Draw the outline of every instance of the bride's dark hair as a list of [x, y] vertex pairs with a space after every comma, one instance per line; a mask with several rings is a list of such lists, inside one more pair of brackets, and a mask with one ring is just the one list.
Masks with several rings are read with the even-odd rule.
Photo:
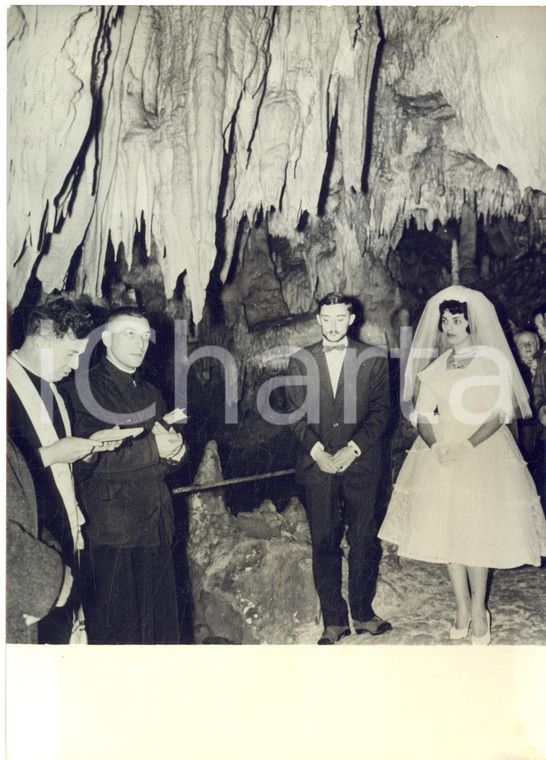
[[[440, 303], [439, 308], [440, 315], [438, 325], [439, 332], [443, 332], [442, 327], [442, 319], [444, 312], [448, 311], [452, 314], [462, 314], [468, 322], [468, 317], [467, 306], [466, 302], [454, 300], [446, 300]], [[470, 335], [470, 329], [468, 324], [466, 330]]]

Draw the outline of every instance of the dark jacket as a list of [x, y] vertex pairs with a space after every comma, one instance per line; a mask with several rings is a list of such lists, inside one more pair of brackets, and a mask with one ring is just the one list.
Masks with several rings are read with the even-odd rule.
[[[74, 466], [79, 504], [85, 515], [88, 526], [88, 536], [92, 545], [113, 546], [121, 548], [132, 548], [170, 543], [173, 535], [174, 521], [170, 492], [164, 480], [168, 472], [179, 464], [172, 465], [160, 458], [154, 436], [151, 430], [155, 421], [161, 419], [166, 410], [160, 391], [155, 386], [139, 377], [138, 373], [132, 374], [121, 371], [104, 357], [87, 375], [93, 399], [112, 414], [108, 421], [98, 419], [90, 412], [91, 406], [85, 396], [81, 396], [73, 379], [63, 389], [73, 420], [74, 435], [86, 437], [97, 431], [121, 422], [120, 427], [144, 426], [144, 430], [138, 437], [125, 440], [117, 450], [99, 454], [92, 463], [79, 462]], [[152, 406], [155, 411], [144, 420], [139, 419], [138, 412]]]
[[[296, 464], [296, 481], [302, 483], [318, 482], [325, 477], [309, 454], [319, 440], [324, 446], [326, 451], [333, 454], [352, 440], [361, 449], [361, 454], [345, 472], [367, 479], [375, 480], [379, 477], [381, 450], [379, 443], [388, 423], [390, 404], [388, 365], [385, 350], [349, 339], [348, 346], [335, 398], [333, 393], [322, 341], [305, 349], [314, 359], [318, 373], [318, 387], [309, 377], [309, 385], [287, 385], [288, 409], [295, 413], [306, 400], [308, 393], [318, 393], [318, 405], [319, 419], [315, 421], [309, 420], [307, 415], [294, 423], [293, 428], [299, 443]], [[291, 376], [306, 376], [305, 366], [299, 352], [291, 358], [288, 371]]]
[[38, 514], [33, 479], [24, 458], [8, 438], [6, 480], [7, 502], [7, 575], [6, 635], [7, 643], [37, 643], [37, 624], [25, 625], [24, 613], [36, 618], [44, 618], [54, 606], [62, 588], [64, 569], [62, 558], [57, 550], [38, 537]]

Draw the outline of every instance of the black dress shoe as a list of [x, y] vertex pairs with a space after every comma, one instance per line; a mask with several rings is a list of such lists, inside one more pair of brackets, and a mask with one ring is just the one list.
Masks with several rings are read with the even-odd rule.
[[355, 633], [358, 634], [368, 633], [374, 636], [380, 635], [389, 631], [392, 630], [392, 625], [387, 621], [383, 620], [374, 614], [374, 617], [367, 621], [353, 621]]
[[327, 626], [323, 632], [317, 643], [319, 645], [329, 645], [334, 644], [344, 637], [350, 635], [351, 632], [349, 626]]

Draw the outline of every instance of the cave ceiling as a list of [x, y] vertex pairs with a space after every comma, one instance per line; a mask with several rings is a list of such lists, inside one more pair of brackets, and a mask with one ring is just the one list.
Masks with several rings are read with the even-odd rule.
[[[168, 299], [182, 287], [196, 323], [201, 319], [211, 272], [224, 284], [236, 258], [243, 259], [253, 227], [259, 219], [275, 244], [274, 267], [284, 269], [281, 312], [295, 313], [307, 311], [317, 290], [351, 287], [354, 294], [366, 294], [383, 276], [378, 265], [398, 243], [410, 219], [423, 231], [462, 217], [463, 207], [486, 219], [520, 215], [532, 207], [544, 215], [544, 204], [532, 200], [546, 191], [546, 91], [546, 9], [537, 7], [251, 6], [13, 6], [8, 10], [7, 177], [8, 299], [11, 310], [19, 304], [30, 279], [36, 277], [45, 293], [70, 287], [99, 301], [108, 257], [121, 257], [130, 270], [136, 232], [146, 255], [154, 261]], [[545, 220], [534, 215], [533, 224], [544, 237]]]

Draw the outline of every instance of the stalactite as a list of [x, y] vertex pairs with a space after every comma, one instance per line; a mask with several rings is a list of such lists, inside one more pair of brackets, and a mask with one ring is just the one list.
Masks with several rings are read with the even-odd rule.
[[[40, 226], [48, 233], [53, 233], [56, 217], [55, 199], [62, 187], [89, 127], [92, 108], [92, 99], [88, 78], [93, 42], [98, 32], [100, 12], [98, 8], [55, 7], [55, 13], [41, 6], [11, 7], [8, 16], [8, 60], [9, 80], [7, 110], [8, 193], [7, 198], [8, 233], [7, 240], [9, 262], [17, 261], [17, 266], [10, 270], [8, 296], [11, 309], [18, 304], [30, 274], [39, 257]], [[78, 228], [72, 238], [81, 242], [85, 227], [74, 224]], [[66, 261], [67, 267], [74, 248]]]
[[[104, 118], [111, 100], [119, 101], [121, 74], [129, 49], [131, 33], [137, 20], [136, 14], [132, 26], [127, 18], [121, 24], [121, 12], [111, 8], [102, 8], [93, 50], [89, 83], [92, 105], [88, 127], [69, 173], [56, 199], [57, 225], [46, 256], [41, 259], [38, 274], [46, 291], [63, 287], [66, 273], [74, 250], [83, 241], [83, 268], [88, 281], [81, 289], [95, 296], [100, 295], [100, 284], [103, 276], [108, 238], [112, 236], [112, 225], [103, 223], [104, 208], [109, 202], [113, 161], [112, 156], [117, 145], [116, 134], [109, 130], [117, 126], [113, 119]], [[130, 240], [124, 239], [126, 250], [131, 250]]]
[[[478, 9], [459, 7], [381, 7], [301, 6], [89, 6], [24, 6], [10, 8], [8, 35], [8, 223], [9, 291], [11, 309], [19, 302], [31, 272], [35, 269], [45, 291], [64, 288], [68, 272], [76, 290], [99, 299], [108, 244], [131, 261], [133, 240], [144, 219], [146, 254], [156, 251], [168, 297], [183, 280], [196, 322], [200, 321], [211, 270], [225, 282], [241, 239], [241, 225], [264, 213], [269, 234], [286, 240], [303, 264], [291, 281], [280, 284], [290, 309], [300, 310], [328, 285], [364, 287], [363, 273], [397, 245], [405, 222], [413, 217], [421, 229], [459, 217], [468, 198], [478, 216], [506, 215], [519, 209], [526, 183], [543, 190], [546, 186], [545, 153], [539, 137], [545, 98], [536, 88], [545, 54], [540, 35], [546, 20], [544, 9]], [[314, 237], [326, 220], [327, 239], [320, 244]]]

